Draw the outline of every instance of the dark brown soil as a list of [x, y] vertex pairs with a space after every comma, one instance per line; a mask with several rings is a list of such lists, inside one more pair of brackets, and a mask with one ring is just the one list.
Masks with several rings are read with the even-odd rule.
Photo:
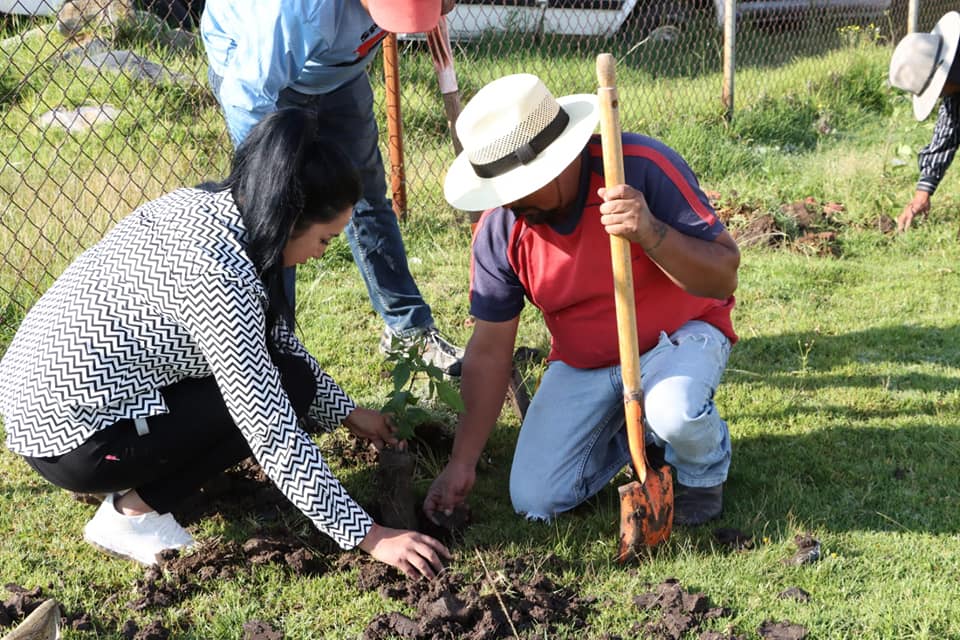
[[757, 630], [761, 638], [772, 640], [803, 640], [807, 638], [808, 632], [806, 628], [800, 625], [785, 621], [778, 622], [772, 621], [764, 621]]
[[318, 557], [298, 539], [273, 533], [268, 535], [253, 537], [242, 544], [215, 540], [201, 543], [189, 553], [182, 556], [176, 551], [165, 552], [160, 555], [161, 563], [147, 569], [136, 585], [138, 598], [128, 604], [131, 609], [138, 611], [171, 606], [205, 589], [212, 581], [232, 579], [242, 572], [249, 572], [251, 566], [267, 564], [279, 564], [285, 566], [292, 574], [314, 576], [324, 574], [329, 564], [327, 557]]
[[[727, 608], [711, 606], [709, 599], [704, 593], [686, 593], [676, 579], [671, 578], [645, 592], [633, 597], [633, 603], [643, 612], [658, 612], [659, 616], [642, 626], [638, 623], [634, 630], [643, 637], [653, 640], [678, 640], [687, 633], [699, 631], [702, 625], [707, 621], [731, 616], [731, 612]], [[731, 635], [721, 635], [714, 638], [733, 638], [738, 637]]]
[[795, 536], [795, 542], [799, 550], [790, 557], [782, 560], [783, 564], [797, 566], [817, 562], [821, 557], [821, 547], [819, 541], [809, 534], [803, 534]]
[[15, 621], [23, 620], [47, 598], [42, 597], [42, 589], [38, 587], [32, 589], [28, 589], [13, 583], [7, 583], [5, 588], [11, 595], [5, 599], [0, 609], [0, 625], [9, 626]]
[[169, 630], [167, 630], [159, 620], [154, 620], [141, 629], [137, 629], [135, 624], [129, 627], [125, 627], [128, 631], [134, 631], [133, 636], [124, 636], [134, 640], [167, 640], [171, 635]]
[[749, 550], [754, 548], [753, 540], [751, 536], [735, 528], [718, 528], [713, 531], [714, 538], [722, 545], [736, 551]]
[[547, 638], [560, 625], [575, 629], [583, 629], [591, 604], [542, 573], [542, 568], [551, 563], [550, 559], [517, 558], [481, 576], [468, 577], [452, 572], [443, 574], [433, 581], [410, 581], [390, 567], [364, 559], [360, 564], [358, 582], [361, 590], [377, 590], [383, 597], [401, 601], [416, 610], [412, 617], [398, 612], [380, 615], [370, 622], [363, 635], [364, 640], [374, 640], [400, 637], [421, 640], [457, 638], [475, 640], [515, 637], [533, 629]]
[[778, 596], [781, 599], [788, 599], [795, 600], [799, 602], [809, 602], [810, 598], [810, 594], [801, 588], [797, 587], [791, 587], [781, 592]]
[[246, 622], [243, 626], [243, 640], [283, 640], [283, 632], [274, 628], [273, 626], [265, 622], [258, 620], [253, 620]]
[[[830, 201], [822, 202], [812, 197], [783, 204], [774, 212], [765, 209], [762, 205], [741, 201], [735, 191], [725, 195], [708, 190], [707, 195], [721, 220], [741, 247], [754, 246], [766, 246], [783, 248], [808, 255], [823, 257], [839, 257], [842, 253], [842, 235], [849, 223], [842, 220], [847, 212], [844, 204]], [[876, 229], [887, 236], [896, 233], [896, 223], [890, 216], [878, 215], [875, 219], [861, 226]]]
[[385, 448], [380, 452], [377, 470], [377, 482], [380, 512], [378, 522], [388, 527], [409, 530], [417, 529], [418, 522], [413, 485], [413, 476], [416, 464], [416, 458], [413, 451]]

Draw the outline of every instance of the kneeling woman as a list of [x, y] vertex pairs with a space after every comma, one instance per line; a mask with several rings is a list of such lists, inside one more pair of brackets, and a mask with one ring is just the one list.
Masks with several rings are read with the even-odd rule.
[[284, 109], [264, 119], [237, 150], [231, 174], [222, 183], [175, 191], [138, 208], [71, 264], [28, 313], [0, 364], [0, 405], [9, 447], [52, 484], [74, 491], [108, 495], [84, 531], [84, 539], [103, 550], [151, 565], [161, 549], [189, 547], [194, 541], [168, 512], [209, 479], [252, 454], [290, 501], [345, 550], [356, 546], [411, 576], [433, 576], [449, 553], [438, 541], [419, 533], [379, 527], [335, 479], [310, 436], [297, 425], [304, 419], [330, 432], [340, 424], [377, 445], [396, 442], [391, 425], [380, 412], [360, 408], [318, 365], [293, 332], [288, 320], [292, 315], [281, 280], [282, 268], [322, 256], [330, 240], [343, 230], [360, 195], [360, 182], [348, 159], [316, 133], [315, 119], [298, 109]]

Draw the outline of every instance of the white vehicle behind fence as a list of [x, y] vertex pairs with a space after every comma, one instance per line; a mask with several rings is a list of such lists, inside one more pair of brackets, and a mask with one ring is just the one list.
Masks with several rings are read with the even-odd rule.
[[[642, 22], [650, 27], [665, 25], [693, 10], [703, 8], [713, 11], [719, 26], [723, 24], [725, 0], [459, 0], [448, 18], [451, 37], [455, 39], [472, 39], [487, 33], [536, 33], [585, 36], [609, 36], [617, 33], [631, 17], [646, 17]], [[738, 17], [770, 15], [801, 14], [805, 11], [836, 11], [852, 17], [879, 18], [890, 6], [892, 0], [746, 0], [735, 3]]]
[[0, 13], [27, 15], [46, 16], [55, 15], [65, 0], [0, 0]]

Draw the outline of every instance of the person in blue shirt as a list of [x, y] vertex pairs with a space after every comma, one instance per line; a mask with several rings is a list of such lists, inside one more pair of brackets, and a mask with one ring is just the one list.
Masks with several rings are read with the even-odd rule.
[[932, 197], [952, 162], [960, 143], [960, 58], [956, 55], [960, 47], [960, 13], [951, 10], [941, 18], [930, 33], [911, 33], [904, 37], [898, 44], [891, 59], [889, 79], [892, 86], [911, 93], [915, 118], [919, 121], [926, 120], [939, 98], [943, 97], [931, 141], [917, 154], [920, 176], [913, 197], [897, 218], [898, 231], [908, 231], [916, 216], [924, 216], [929, 213]]
[[[209, 64], [209, 81], [223, 110], [231, 139], [237, 145], [257, 122], [276, 109], [293, 105], [315, 112], [326, 134], [339, 141], [362, 175], [363, 196], [355, 208], [345, 233], [374, 308], [386, 323], [380, 342], [381, 351], [389, 351], [396, 338], [403, 347], [422, 341], [425, 360], [440, 367], [447, 375], [458, 376], [463, 352], [438, 332], [429, 305], [425, 302], [409, 270], [398, 222], [386, 193], [386, 181], [367, 68], [388, 32], [427, 32], [437, 25], [441, 13], [452, 9], [453, 0], [262, 0], [256, 3], [208, 0], [201, 20], [201, 34]], [[292, 302], [294, 273], [291, 269], [285, 276], [286, 293]]]

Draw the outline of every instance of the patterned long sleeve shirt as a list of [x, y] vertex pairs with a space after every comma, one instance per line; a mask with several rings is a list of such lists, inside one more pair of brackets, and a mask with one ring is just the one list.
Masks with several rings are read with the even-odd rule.
[[[0, 408], [9, 449], [24, 456], [45, 457], [68, 453], [97, 431], [123, 419], [136, 419], [169, 412], [160, 390], [185, 378], [214, 376], [231, 416], [266, 474], [313, 523], [343, 548], [355, 547], [374, 524], [369, 515], [353, 500], [332, 473], [312, 439], [298, 427], [298, 420], [267, 349], [265, 330], [266, 293], [245, 248], [245, 229], [230, 192], [212, 193], [196, 189], [181, 189], [144, 205], [119, 222], [101, 241], [83, 253], [69, 266], [27, 314], [0, 363]], [[310, 409], [311, 417], [326, 431], [336, 428], [357, 406], [321, 368], [290, 329], [282, 323], [275, 331], [281, 350], [304, 357], [315, 374], [317, 391]]]
[[960, 94], [954, 94], [943, 97], [931, 142], [918, 153], [918, 161], [920, 172], [920, 178], [917, 185], [917, 190], [933, 194], [936, 190], [953, 160], [960, 143]]

